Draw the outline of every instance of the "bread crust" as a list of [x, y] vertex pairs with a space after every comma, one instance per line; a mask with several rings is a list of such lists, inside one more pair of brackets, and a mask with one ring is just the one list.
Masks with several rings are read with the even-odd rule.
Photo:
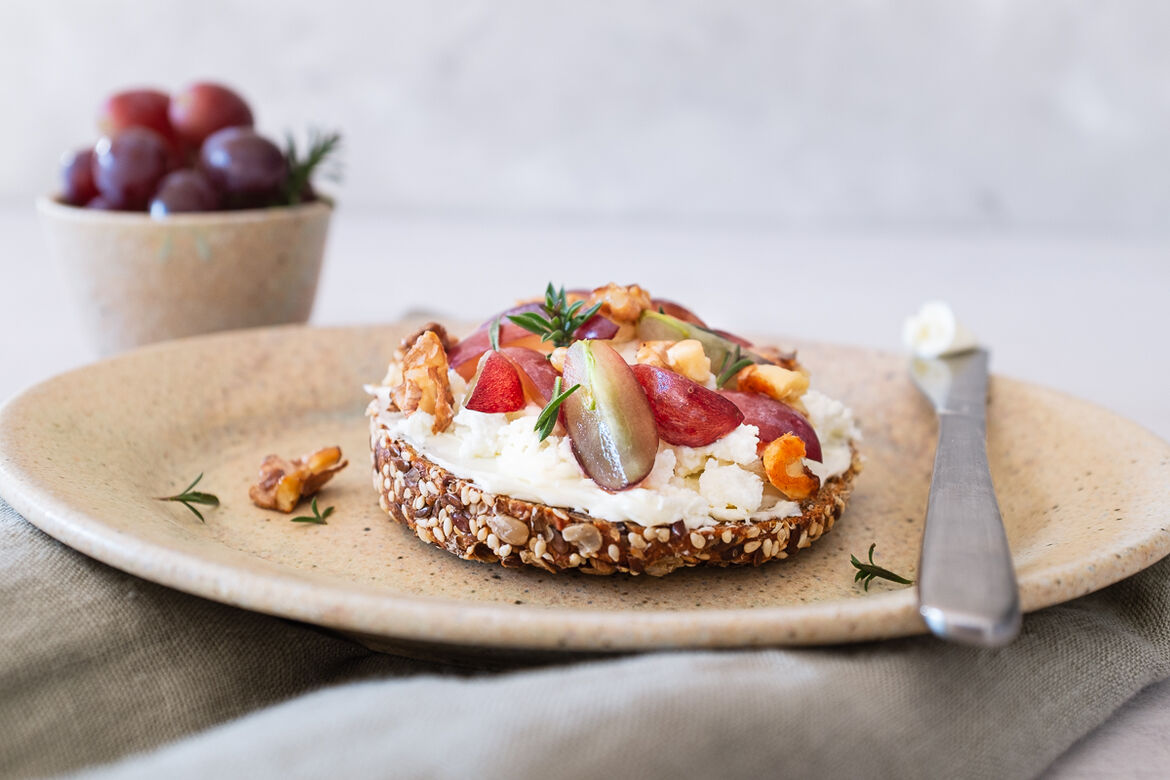
[[815, 495], [799, 503], [802, 515], [758, 521], [719, 521], [698, 529], [687, 529], [682, 519], [670, 525], [649, 527], [630, 522], [615, 522], [559, 507], [489, 493], [429, 460], [404, 440], [394, 438], [373, 419], [372, 423], [373, 481], [381, 508], [424, 540], [464, 559], [512, 567], [533, 566], [552, 572], [574, 569], [590, 574], [606, 575], [621, 572], [662, 576], [680, 567], [758, 565], [774, 559], [783, 559], [818, 540], [840, 518], [862, 464], [855, 447], [850, 468], [844, 474], [828, 479]]

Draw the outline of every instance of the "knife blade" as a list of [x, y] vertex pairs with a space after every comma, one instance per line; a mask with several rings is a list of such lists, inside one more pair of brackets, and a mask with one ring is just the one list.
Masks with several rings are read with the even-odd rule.
[[1017, 585], [1009, 548], [990, 473], [986, 448], [986, 413], [989, 353], [983, 348], [952, 356], [911, 362], [911, 376], [917, 386], [932, 403], [938, 415], [939, 431], [924, 530], [917, 589], [920, 614], [933, 634], [945, 639], [980, 646], [998, 646], [1010, 642], [1018, 633], [1021, 620]]

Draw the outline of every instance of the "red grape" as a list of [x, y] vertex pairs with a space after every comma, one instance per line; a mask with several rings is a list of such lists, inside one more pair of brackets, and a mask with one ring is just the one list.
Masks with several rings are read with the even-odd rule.
[[483, 361], [477, 378], [464, 405], [469, 410], [487, 413], [500, 413], [516, 411], [523, 408], [526, 402], [520, 376], [516, 367], [506, 358], [498, 352], [488, 352]]
[[660, 437], [669, 444], [693, 447], [708, 445], [733, 431], [744, 419], [744, 415], [734, 402], [674, 371], [643, 364], [637, 364], [630, 367], [648, 397]]
[[555, 381], [558, 376], [556, 369], [550, 364], [546, 354], [530, 348], [509, 346], [500, 348], [500, 353], [514, 365], [519, 372], [521, 381], [529, 398], [544, 407], [552, 397]]
[[701, 326], [706, 327], [705, 322], [690, 310], [680, 304], [664, 299], [652, 299], [651, 303], [654, 310], [660, 310], [664, 313], [682, 321]]
[[[499, 340], [501, 345], [510, 344], [533, 337], [534, 334], [509, 320], [507, 315], [535, 311], [543, 311], [543, 305], [539, 303], [528, 303], [508, 309], [484, 322], [473, 332], [454, 345], [448, 354], [449, 364], [459, 372], [465, 379], [469, 379], [474, 371], [480, 356], [490, 348], [490, 330], [493, 323], [498, 319], [500, 323]], [[539, 343], [539, 336], [534, 338]]]
[[92, 148], [86, 148], [64, 156], [62, 160], [61, 177], [61, 200], [68, 204], [76, 206], [83, 206], [96, 197], [98, 193], [93, 177], [93, 165], [94, 153]]
[[654, 467], [659, 438], [650, 403], [630, 367], [615, 350], [600, 341], [585, 340], [576, 342], [567, 349], [564, 365], [564, 386], [582, 385], [563, 402], [564, 419], [575, 454], [584, 471], [603, 489], [614, 491], [625, 489], [644, 479]]
[[619, 332], [619, 326], [613, 321], [599, 314], [595, 315], [580, 325], [573, 335], [575, 339], [593, 339], [604, 340], [611, 339]]
[[173, 140], [175, 136], [168, 114], [170, 99], [166, 93], [151, 89], [125, 90], [110, 96], [102, 106], [98, 115], [98, 126], [102, 134], [111, 137], [130, 127], [141, 127], [153, 130], [168, 140]]
[[150, 204], [150, 214], [155, 217], [163, 217], [173, 213], [213, 211], [219, 207], [219, 197], [215, 189], [203, 174], [195, 170], [185, 169], [172, 172], [163, 179]]
[[200, 167], [217, 189], [239, 202], [241, 198], [246, 205], [263, 205], [264, 199], [277, 195], [287, 178], [287, 164], [282, 151], [274, 144], [249, 128], [234, 127], [221, 130], [206, 139], [201, 150]]
[[110, 138], [102, 138], [95, 147], [93, 166], [93, 178], [99, 192], [112, 207], [123, 210], [143, 210], [167, 172], [171, 161], [171, 150], [164, 138], [154, 131], [145, 128], [131, 127]]
[[233, 90], [215, 83], [195, 83], [178, 92], [170, 102], [169, 119], [179, 138], [193, 147], [198, 147], [210, 136], [220, 130], [230, 127], [253, 127], [253, 115], [247, 103]]
[[794, 434], [805, 443], [808, 459], [821, 462], [822, 458], [822, 451], [818, 436], [809, 421], [795, 410], [781, 402], [759, 393], [722, 390], [720, 394], [729, 399], [744, 413], [744, 424], [756, 426], [759, 430], [759, 442], [758, 451], [762, 451], [768, 443], [788, 433]]

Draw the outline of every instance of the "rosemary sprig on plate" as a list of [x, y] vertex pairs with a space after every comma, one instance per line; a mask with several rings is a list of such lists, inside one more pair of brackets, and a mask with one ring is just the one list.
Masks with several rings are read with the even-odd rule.
[[873, 559], [876, 543], [872, 543], [868, 552], [869, 563], [865, 563], [858, 560], [855, 555], [851, 555], [851, 564], [858, 569], [855, 578], [855, 582], [861, 582], [867, 592], [870, 583], [875, 577], [906, 585], [914, 584], [913, 580], [905, 578], [876, 564]]
[[734, 355], [729, 352], [725, 354], [717, 379], [717, 388], [723, 388], [725, 384], [729, 381], [741, 370], [747, 366], [752, 365], [755, 361], [750, 358], [743, 356], [741, 348], [738, 344], [735, 348]]
[[202, 522], [206, 522], [203, 514], [192, 505], [196, 504], [210, 506], [218, 506], [220, 502], [217, 496], [212, 494], [193, 490], [203, 477], [202, 472], [190, 485], [180, 493], [172, 496], [158, 498], [157, 500], [177, 502], [181, 503], [198, 517]]
[[[286, 135], [285, 156], [289, 169], [281, 201], [283, 205], [295, 205], [301, 202], [314, 174], [331, 155], [335, 155], [341, 145], [341, 134], [336, 132], [325, 133], [315, 130], [309, 131], [308, 146], [303, 157], [301, 157], [294, 138], [291, 133]], [[340, 168], [336, 165], [328, 172], [327, 179], [340, 180]]]
[[318, 508], [317, 498], [315, 495], [311, 503], [312, 515], [300, 516], [289, 519], [292, 522], [296, 522], [318, 524], [327, 524], [326, 519], [335, 511], [333, 506], [327, 507], [322, 513]]
[[601, 306], [600, 302], [582, 312], [585, 301], [579, 300], [571, 304], [567, 304], [564, 286], [556, 291], [551, 282], [547, 285], [543, 307], [545, 314], [538, 312], [526, 312], [516, 315], [507, 315], [512, 322], [527, 330], [540, 336], [542, 341], [550, 341], [557, 347], [569, 347], [572, 343], [577, 329], [596, 314]]
[[561, 405], [572, 393], [580, 388], [580, 384], [575, 384], [569, 389], [562, 392], [562, 378], [558, 376], [555, 380], [553, 390], [553, 396], [541, 412], [536, 421], [535, 428], [541, 442], [547, 438], [551, 433], [557, 422], [559, 409]]

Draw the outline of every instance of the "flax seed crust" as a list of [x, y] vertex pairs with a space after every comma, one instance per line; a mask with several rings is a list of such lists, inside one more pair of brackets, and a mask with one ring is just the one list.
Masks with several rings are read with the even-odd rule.
[[783, 559], [820, 538], [840, 518], [862, 464], [855, 447], [850, 470], [827, 480], [818, 493], [799, 503], [802, 515], [758, 521], [715, 521], [709, 526], [688, 530], [682, 520], [669, 525], [647, 527], [631, 522], [613, 522], [572, 510], [490, 493], [427, 459], [404, 440], [394, 438], [372, 420], [373, 481], [382, 509], [417, 535], [419, 539], [467, 560], [501, 564], [511, 568], [534, 566], [552, 572], [573, 569], [589, 574], [606, 575], [618, 572], [662, 576], [680, 567], [758, 565], [774, 559]]

